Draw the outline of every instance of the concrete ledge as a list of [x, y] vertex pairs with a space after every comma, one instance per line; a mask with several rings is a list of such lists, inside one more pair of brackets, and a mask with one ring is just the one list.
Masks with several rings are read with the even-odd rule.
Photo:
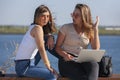
[[5, 74], [4, 76], [0, 77], [0, 80], [43, 80], [45, 79], [37, 78], [25, 77], [17, 77], [17, 75], [15, 74]]
[[110, 77], [100, 77], [99, 80], [120, 80], [120, 74], [114, 74]]
[[45, 79], [33, 78], [27, 78], [29, 77], [25, 78], [26, 77], [22, 78], [12, 77], [13, 78], [7, 77], [0, 77], [0, 80], [43, 80]]
[[[45, 80], [40, 78], [36, 78], [24, 77], [17, 77], [16, 74], [5, 74], [5, 76], [1, 77], [0, 76], [0, 80]], [[99, 77], [99, 79], [97, 80], [120, 80], [120, 74], [114, 74], [110, 77]], [[67, 78], [62, 77], [57, 80], [70, 80]]]
[[[110, 77], [99, 77], [99, 79], [97, 80], [120, 80], [120, 74], [114, 74]], [[67, 78], [60, 78], [57, 80], [70, 80]]]

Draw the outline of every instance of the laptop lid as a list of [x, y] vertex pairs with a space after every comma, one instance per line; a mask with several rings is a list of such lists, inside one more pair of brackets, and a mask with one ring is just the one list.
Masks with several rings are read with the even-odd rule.
[[75, 58], [75, 61], [80, 63], [83, 62], [88, 62], [93, 61], [100, 62], [102, 58], [105, 53], [105, 50], [98, 50], [88, 49], [84, 49], [82, 50], [81, 50], [79, 55], [78, 56], [76, 60]]

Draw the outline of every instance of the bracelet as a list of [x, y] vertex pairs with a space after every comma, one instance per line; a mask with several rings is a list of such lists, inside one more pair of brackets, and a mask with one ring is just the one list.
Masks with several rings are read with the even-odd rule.
[[51, 68], [51, 65], [48, 65], [47, 63], [45, 63], [44, 62], [45, 66], [49, 67], [50, 66]]
[[47, 63], [43, 63], [46, 65], [47, 65]]
[[49, 60], [48, 62], [44, 62], [45, 66], [46, 65], [51, 62], [49, 62]]

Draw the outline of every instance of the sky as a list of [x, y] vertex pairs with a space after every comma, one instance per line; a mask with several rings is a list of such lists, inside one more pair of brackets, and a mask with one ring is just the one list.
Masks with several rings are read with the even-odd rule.
[[78, 3], [82, 3], [86, 4], [90, 7], [93, 21], [95, 22], [96, 16], [99, 16], [100, 18], [100, 25], [110, 26], [109, 25], [115, 26], [119, 26], [120, 24], [120, 7], [119, 9], [120, 4], [120, 0], [0, 0], [0, 25], [29, 25], [33, 22], [33, 18], [35, 10], [39, 5], [43, 4], [49, 7], [51, 11], [53, 16], [55, 19], [55, 23], [58, 25], [63, 25], [63, 24], [72, 22], [72, 20], [70, 15], [73, 11], [76, 4]]

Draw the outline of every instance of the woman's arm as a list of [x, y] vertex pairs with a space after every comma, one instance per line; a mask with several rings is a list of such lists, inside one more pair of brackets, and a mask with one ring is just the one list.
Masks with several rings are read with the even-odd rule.
[[96, 20], [96, 21], [94, 25], [93, 26], [94, 35], [92, 37], [91, 35], [90, 42], [91, 40], [91, 45], [92, 49], [100, 49], [100, 45], [99, 34], [98, 26], [99, 22], [99, 17], [97, 15]]
[[68, 61], [72, 59], [74, 57], [70, 55], [61, 48], [62, 45], [64, 41], [65, 37], [65, 35], [64, 35], [59, 31], [56, 44], [56, 48], [55, 49], [58, 54], [63, 57], [65, 61]]
[[46, 53], [44, 42], [44, 37], [42, 36], [44, 36], [42, 27], [40, 26], [35, 26], [32, 32], [33, 32], [33, 37], [34, 37], [38, 48], [40, 53], [41, 57], [42, 58], [45, 65], [48, 69], [49, 70], [57, 77], [59, 76], [59, 75], [56, 70], [52, 68], [48, 59], [48, 57]]
[[44, 36], [42, 27], [40, 26], [36, 26], [32, 29], [31, 33], [33, 37], [34, 37], [38, 48], [42, 59], [43, 59], [44, 63], [49, 70], [51, 70], [51, 66], [46, 53], [45, 48], [44, 41], [44, 37], [42, 36]]

